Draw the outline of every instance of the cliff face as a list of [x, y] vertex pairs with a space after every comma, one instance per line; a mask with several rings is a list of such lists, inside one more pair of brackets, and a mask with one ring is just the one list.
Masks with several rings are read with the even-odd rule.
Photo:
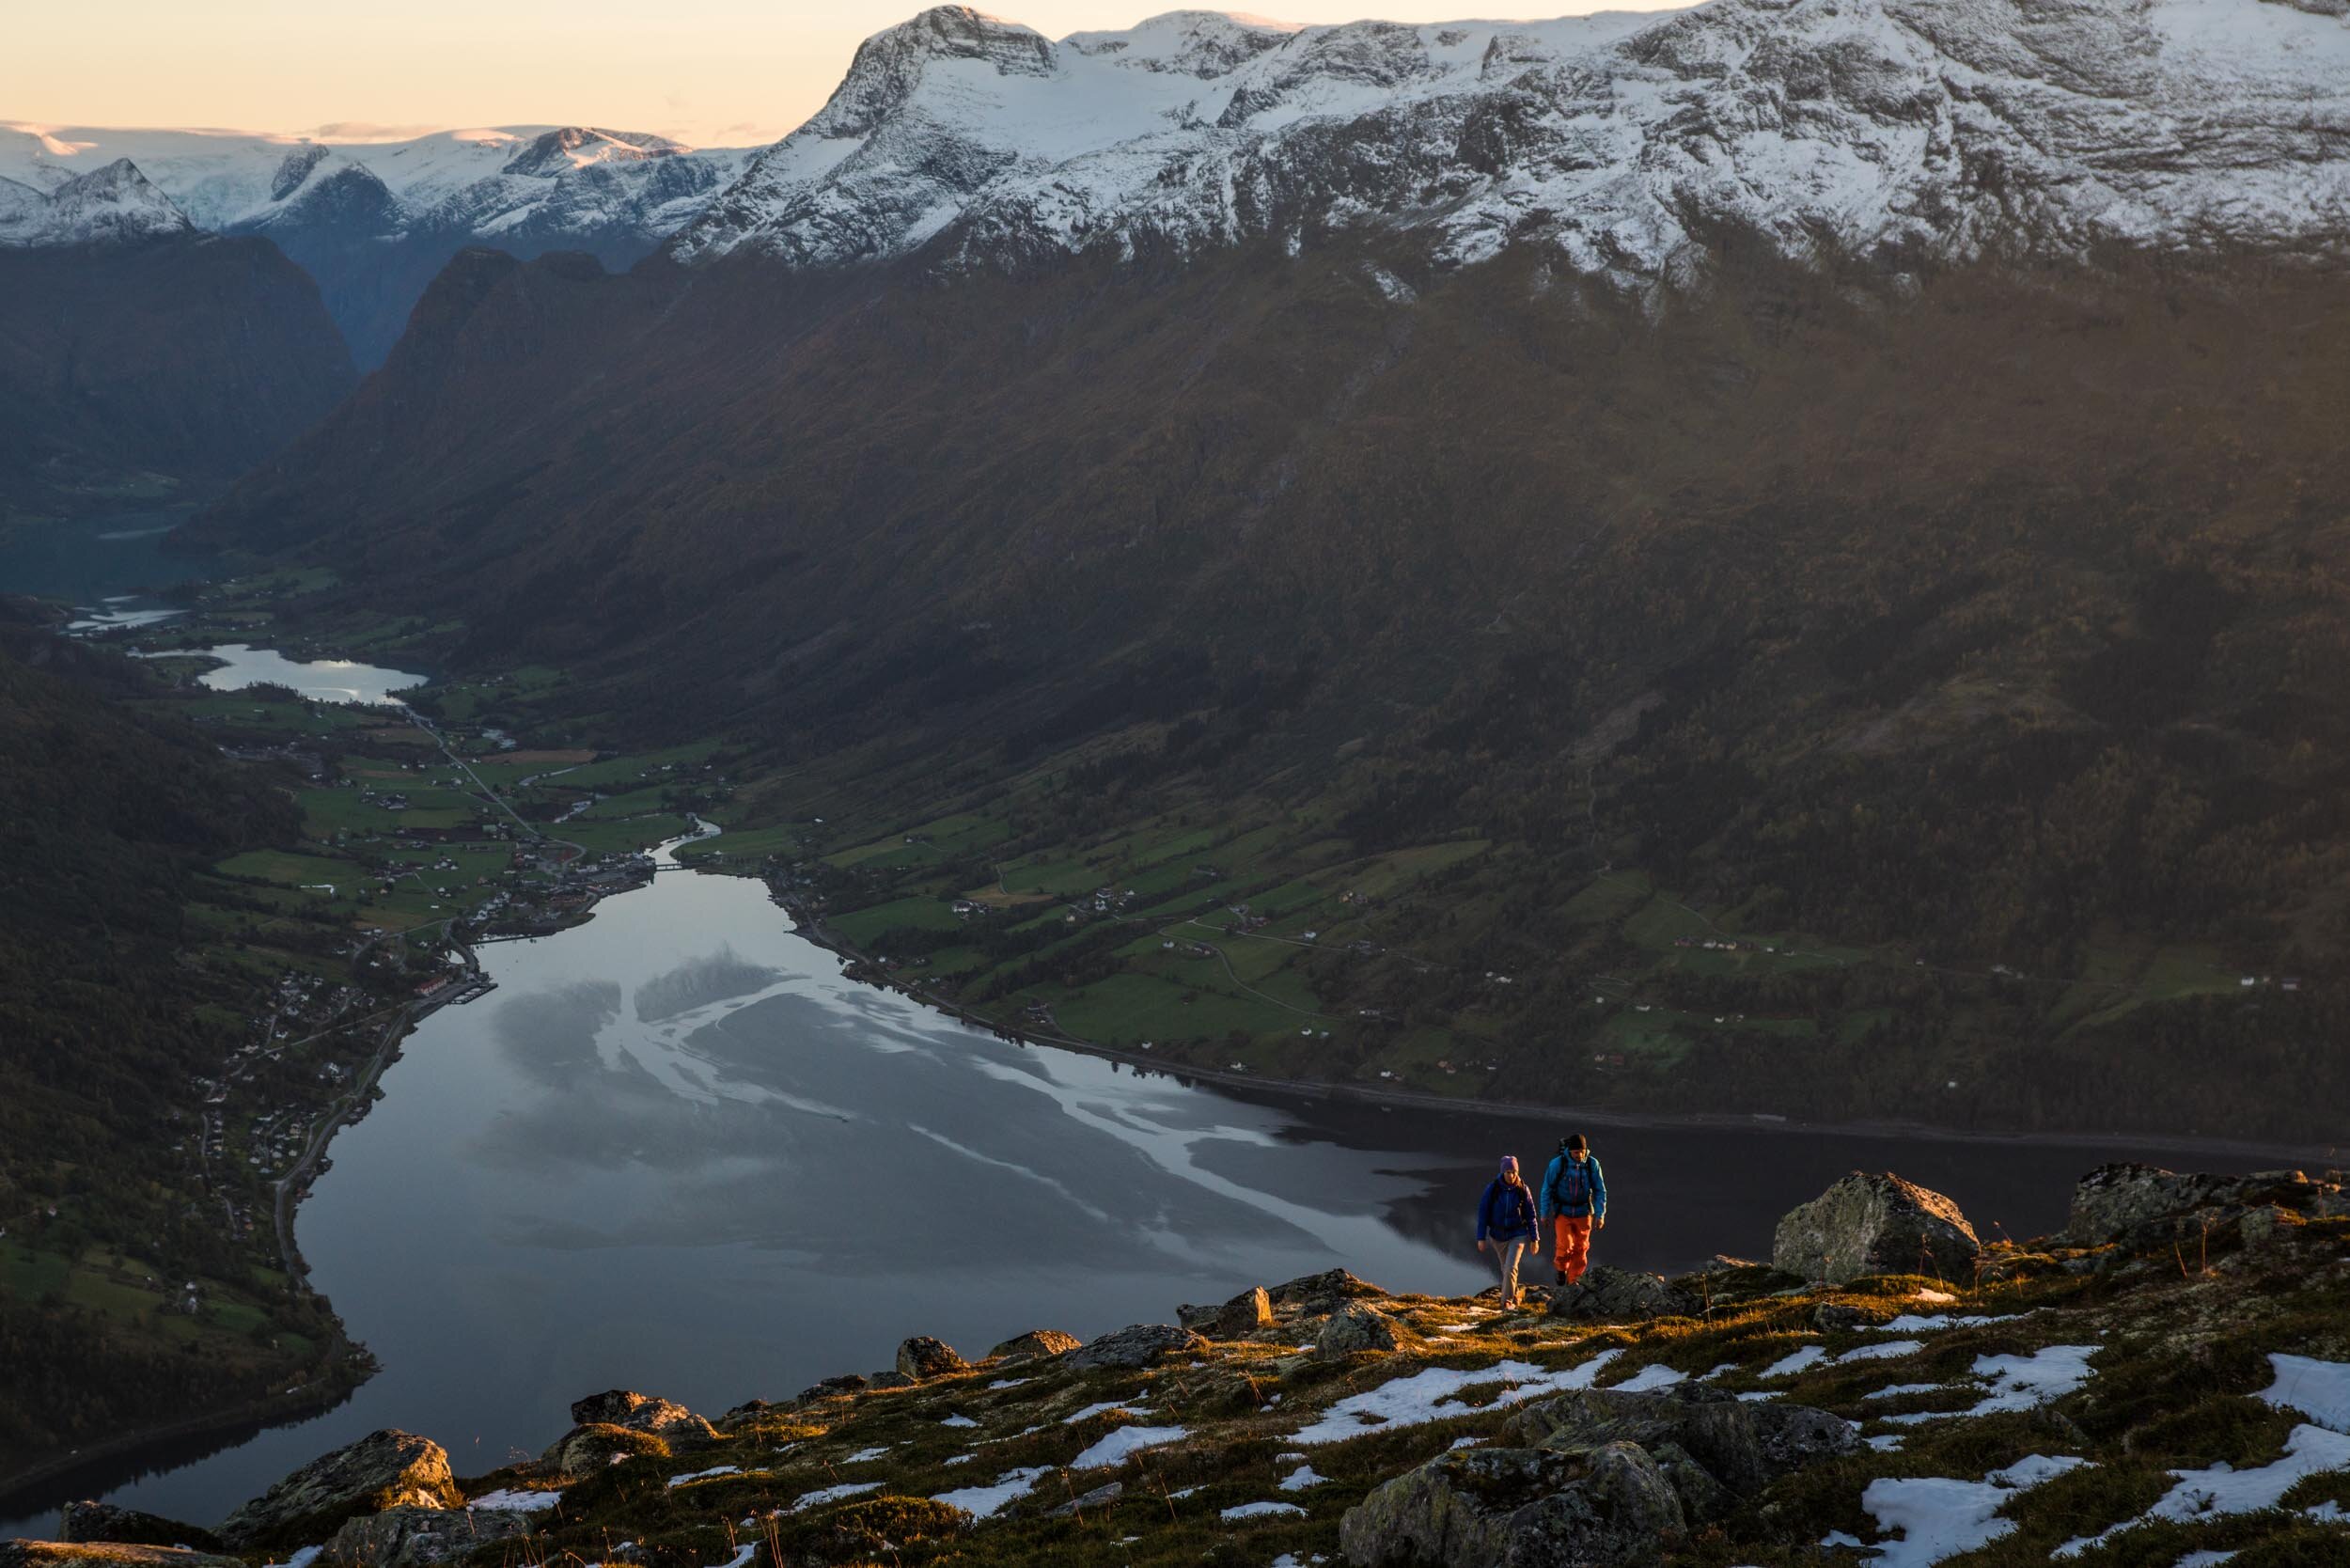
[[[231, 1517], [221, 1536], [248, 1558], [306, 1543], [351, 1568], [579, 1557], [666, 1568], [833, 1563], [1235, 1562], [1699, 1568], [1820, 1561], [1821, 1547], [1875, 1548], [1884, 1563], [2041, 1564], [2053, 1559], [2170, 1563], [2189, 1552], [2242, 1552], [2245, 1562], [2330, 1563], [2350, 1546], [2350, 1203], [2337, 1179], [2186, 1177], [2117, 1166], [2085, 1180], [2064, 1234], [1973, 1249], [1957, 1274], [1868, 1273], [1833, 1285], [1733, 1259], [1670, 1281], [1599, 1267], [1577, 1287], [1533, 1291], [1528, 1305], [1393, 1295], [1340, 1270], [1262, 1289], [1083, 1344], [1049, 1331], [1022, 1336], [971, 1363], [934, 1340], [907, 1341], [891, 1369], [738, 1407], [711, 1421], [661, 1399], [615, 1389], [573, 1405], [574, 1427], [535, 1462], [454, 1482], [436, 1445], [388, 1432], [305, 1467]], [[1858, 1172], [1841, 1184], [1872, 1200], [1807, 1206], [1829, 1256], [1885, 1258], [1964, 1219], [1939, 1194]], [[26, 1544], [0, 1562], [144, 1561], [135, 1546]], [[169, 1524], [69, 1512], [68, 1525], [144, 1540]]]
[[0, 247], [0, 513], [72, 510], [98, 505], [127, 488], [152, 493], [157, 481], [215, 489], [312, 426], [347, 393], [354, 380], [351, 358], [310, 278], [265, 239], [221, 239], [196, 233], [182, 221], [165, 231]]

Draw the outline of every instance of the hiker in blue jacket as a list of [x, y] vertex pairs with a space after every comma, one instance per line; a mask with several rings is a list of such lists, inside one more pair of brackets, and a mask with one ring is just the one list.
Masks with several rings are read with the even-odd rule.
[[1513, 1155], [1501, 1159], [1499, 1173], [1485, 1190], [1479, 1210], [1478, 1245], [1480, 1250], [1490, 1250], [1499, 1276], [1502, 1305], [1508, 1309], [1520, 1303], [1519, 1267], [1522, 1260], [1536, 1244], [1538, 1237], [1536, 1206]]
[[1546, 1169], [1540, 1193], [1541, 1219], [1554, 1229], [1557, 1283], [1563, 1285], [1578, 1282], [1587, 1269], [1593, 1232], [1606, 1225], [1606, 1185], [1599, 1162], [1590, 1154], [1586, 1137], [1577, 1132], [1561, 1142], [1559, 1152]]

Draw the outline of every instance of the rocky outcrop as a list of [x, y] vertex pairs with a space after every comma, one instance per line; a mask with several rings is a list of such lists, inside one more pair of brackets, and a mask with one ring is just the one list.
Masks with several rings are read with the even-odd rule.
[[1208, 1348], [1210, 1341], [1186, 1329], [1166, 1325], [1136, 1325], [1101, 1337], [1066, 1355], [1062, 1364], [1073, 1370], [1102, 1368], [1136, 1369], [1150, 1365], [1162, 1356], [1172, 1354], [1195, 1355]]
[[[1852, 1426], [1838, 1416], [1805, 1406], [1739, 1401], [1729, 1393], [1687, 1382], [1664, 1391], [1639, 1393], [1610, 1389], [1579, 1390], [1530, 1405], [1512, 1419], [1511, 1435], [1530, 1447], [1574, 1450], [1613, 1442], [1633, 1442], [1661, 1457], [1670, 1453], [1695, 1463], [1705, 1474], [1707, 1485], [1684, 1494], [1684, 1504], [1715, 1486], [1732, 1497], [1747, 1497], [1779, 1477], [1810, 1463], [1856, 1453], [1860, 1444]], [[1711, 1508], [1691, 1508], [1693, 1519], [1712, 1517]]]
[[1790, 1212], [1779, 1222], [1774, 1238], [1774, 1266], [1815, 1282], [1844, 1283], [1860, 1277], [1884, 1274], [1934, 1274], [1950, 1280], [1969, 1277], [1982, 1245], [1953, 1200], [1891, 1174], [1854, 1172], [1837, 1182], [1819, 1198]]
[[1215, 1340], [1246, 1340], [1276, 1326], [1277, 1320], [1269, 1293], [1260, 1285], [1217, 1306], [1181, 1305], [1177, 1316], [1182, 1325]]
[[532, 1533], [533, 1521], [529, 1514], [505, 1510], [398, 1508], [346, 1521], [325, 1545], [324, 1558], [342, 1568], [426, 1568], [462, 1559], [484, 1544]]
[[1667, 1540], [1684, 1534], [1688, 1524], [1677, 1495], [1657, 1462], [1637, 1446], [1623, 1442], [1575, 1454], [1531, 1449], [1470, 1450], [1444, 1455], [1375, 1489], [1342, 1517], [1339, 1542], [1348, 1562], [1357, 1568], [1561, 1568], [1588, 1563], [1631, 1568], [1656, 1561]]
[[173, 1519], [95, 1501], [70, 1502], [61, 1513], [58, 1540], [67, 1543], [109, 1543], [186, 1547], [204, 1552], [218, 1552], [223, 1544], [212, 1531]]
[[1405, 1332], [1391, 1316], [1364, 1303], [1352, 1302], [1331, 1314], [1315, 1338], [1315, 1355], [1333, 1359], [1360, 1352], [1393, 1352], [1402, 1346]]
[[1628, 1321], [1690, 1315], [1700, 1310], [1699, 1302], [1655, 1275], [1593, 1264], [1579, 1281], [1552, 1290], [1549, 1309], [1553, 1315], [1597, 1321]]
[[707, 1420], [683, 1406], [665, 1399], [631, 1391], [615, 1389], [576, 1401], [570, 1409], [575, 1425], [611, 1425], [659, 1435], [673, 1444], [713, 1438], [715, 1431]]
[[671, 1451], [668, 1442], [657, 1435], [606, 1423], [577, 1425], [543, 1450], [539, 1461], [543, 1471], [557, 1476], [575, 1477], [594, 1475], [621, 1460], [642, 1456], [666, 1457]]
[[2350, 1198], [2337, 1170], [2316, 1180], [2298, 1170], [2269, 1170], [2238, 1176], [2174, 1172], [2143, 1164], [2119, 1163], [2101, 1167], [2083, 1177], [2075, 1189], [2064, 1238], [2080, 1247], [2141, 1247], [2238, 1228], [2250, 1215], [2272, 1216], [2279, 1209], [2315, 1218], [2350, 1214]]
[[1056, 1356], [1078, 1348], [1083, 1342], [1074, 1336], [1055, 1329], [1035, 1329], [997, 1344], [988, 1352], [989, 1359], [1022, 1360]]
[[233, 1513], [217, 1533], [234, 1550], [246, 1551], [317, 1544], [352, 1517], [404, 1507], [450, 1508], [462, 1502], [445, 1450], [431, 1440], [395, 1429], [384, 1429], [302, 1466]]
[[1384, 1297], [1389, 1293], [1342, 1268], [1296, 1278], [1271, 1288], [1267, 1293], [1270, 1303], [1278, 1308], [1294, 1308], [1307, 1314], [1328, 1312], [1349, 1300], [1369, 1297]]
[[901, 1341], [895, 1358], [895, 1370], [900, 1375], [918, 1381], [969, 1370], [969, 1363], [950, 1346], [931, 1336], [916, 1336]]
[[239, 1559], [160, 1545], [106, 1542], [78, 1543], [18, 1540], [0, 1543], [0, 1568], [246, 1568]]

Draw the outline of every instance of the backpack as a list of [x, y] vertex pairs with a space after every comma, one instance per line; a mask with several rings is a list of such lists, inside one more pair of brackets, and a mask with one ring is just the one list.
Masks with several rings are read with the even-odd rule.
[[1562, 1145], [1559, 1156], [1561, 1171], [1551, 1186], [1555, 1211], [1562, 1212], [1571, 1207], [1589, 1207], [1590, 1194], [1589, 1156], [1582, 1163], [1572, 1159]]

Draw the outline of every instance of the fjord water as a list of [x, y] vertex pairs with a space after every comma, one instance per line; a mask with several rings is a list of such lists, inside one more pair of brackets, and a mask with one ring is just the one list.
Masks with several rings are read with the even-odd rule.
[[199, 683], [217, 691], [234, 691], [258, 684], [282, 685], [313, 701], [386, 706], [405, 706], [394, 693], [422, 684], [428, 677], [344, 659], [293, 660], [274, 650], [241, 644], [227, 644], [188, 651], [221, 662], [198, 676]]
[[[661, 1393], [713, 1415], [749, 1398], [784, 1399], [822, 1376], [888, 1367], [900, 1339], [935, 1333], [970, 1354], [1035, 1325], [1090, 1335], [1306, 1273], [1343, 1265], [1393, 1289], [1455, 1293], [1487, 1280], [1472, 1244], [1474, 1201], [1498, 1152], [1546, 1157], [1561, 1128], [1492, 1113], [1435, 1113], [1201, 1090], [1082, 1055], [1014, 1043], [959, 1027], [906, 998], [843, 980], [835, 956], [795, 935], [758, 882], [668, 870], [558, 936], [481, 949], [497, 992], [423, 1021], [364, 1122], [340, 1134], [297, 1230], [315, 1279], [384, 1369], [340, 1409], [128, 1485], [122, 1471], [76, 1482], [132, 1505], [210, 1524], [296, 1466], [377, 1428], [399, 1425], [444, 1442], [461, 1474], [479, 1474], [538, 1450], [566, 1430], [571, 1401], [613, 1386]], [[1848, 1168], [1893, 1168], [1954, 1195], [1980, 1223], [2025, 1235], [2058, 1224], [2072, 1179], [2113, 1152], [1685, 1128], [1598, 1129], [1614, 1206], [1598, 1254], [1618, 1264], [1677, 1270], [1722, 1250], [1766, 1255], [1775, 1218]]]

